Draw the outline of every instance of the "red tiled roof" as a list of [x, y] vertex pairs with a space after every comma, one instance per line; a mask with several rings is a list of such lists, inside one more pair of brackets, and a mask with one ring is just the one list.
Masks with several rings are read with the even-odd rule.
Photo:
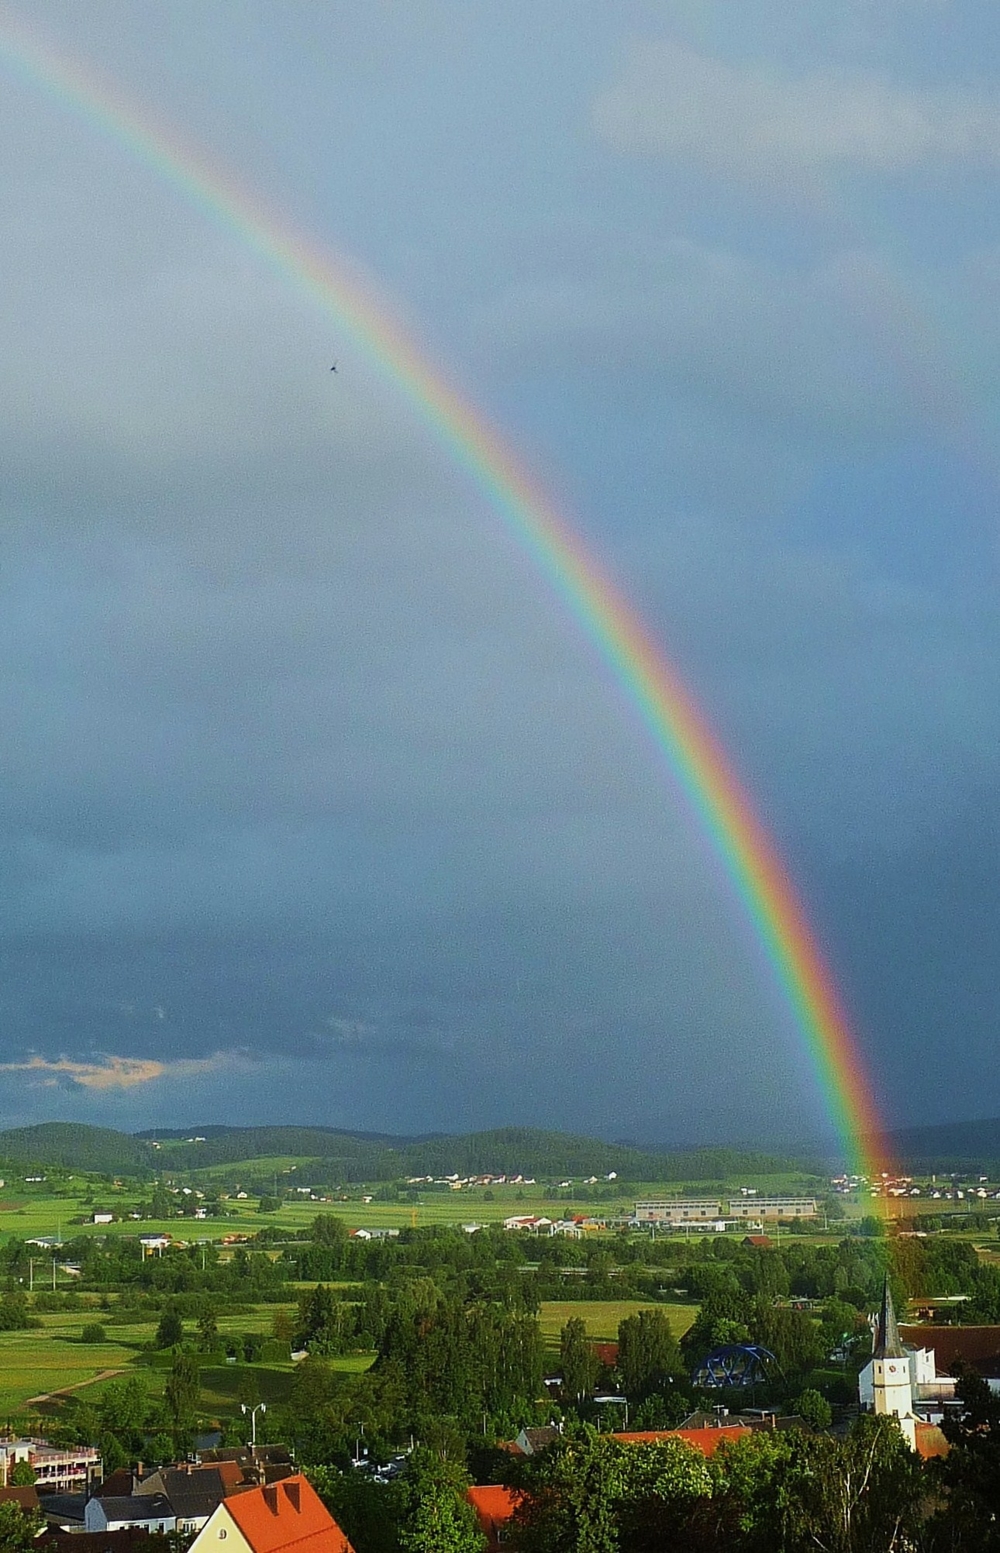
[[653, 1443], [669, 1439], [681, 1439], [709, 1458], [725, 1440], [734, 1440], [753, 1432], [746, 1426], [728, 1425], [724, 1426], [660, 1431], [625, 1432], [615, 1434], [614, 1439], [627, 1443]]
[[617, 1365], [619, 1352], [619, 1345], [617, 1341], [592, 1341], [591, 1346], [602, 1365], [608, 1368], [613, 1368]]
[[255, 1553], [278, 1553], [286, 1549], [293, 1553], [354, 1553], [348, 1540], [307, 1480], [299, 1473], [275, 1484], [235, 1495], [225, 1500], [219, 1510], [231, 1517]]
[[911, 1347], [933, 1349], [939, 1372], [952, 1373], [951, 1366], [961, 1360], [986, 1374], [1000, 1375], [1000, 1325], [966, 1326], [900, 1325], [899, 1330], [902, 1341]]
[[223, 1461], [216, 1464], [216, 1468], [222, 1481], [225, 1493], [228, 1498], [243, 1481], [243, 1469], [237, 1461]]
[[949, 1449], [948, 1441], [938, 1426], [933, 1424], [918, 1420], [915, 1426], [915, 1441], [918, 1454], [924, 1459], [943, 1456], [947, 1454]]
[[470, 1487], [466, 1493], [467, 1500], [473, 1506], [483, 1533], [489, 1538], [494, 1537], [498, 1528], [511, 1519], [520, 1497], [516, 1491], [504, 1485], [479, 1485]]

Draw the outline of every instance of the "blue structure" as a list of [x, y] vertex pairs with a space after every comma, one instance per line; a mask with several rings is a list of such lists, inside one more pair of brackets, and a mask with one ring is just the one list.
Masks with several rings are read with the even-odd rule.
[[759, 1345], [734, 1345], [723, 1345], [710, 1352], [692, 1372], [692, 1384], [701, 1389], [750, 1387], [770, 1380], [770, 1371], [781, 1370], [773, 1353]]

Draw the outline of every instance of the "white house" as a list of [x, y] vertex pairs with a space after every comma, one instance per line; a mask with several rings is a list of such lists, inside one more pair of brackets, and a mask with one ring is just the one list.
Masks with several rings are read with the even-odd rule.
[[99, 1497], [94, 1495], [85, 1505], [84, 1531], [103, 1533], [135, 1526], [149, 1532], [169, 1532], [177, 1528], [177, 1517], [166, 1497], [160, 1494]]

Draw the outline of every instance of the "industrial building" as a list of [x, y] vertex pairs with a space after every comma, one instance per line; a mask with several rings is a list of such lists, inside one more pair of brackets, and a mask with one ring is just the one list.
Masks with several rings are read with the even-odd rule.
[[635, 1220], [642, 1224], [671, 1224], [708, 1223], [719, 1220], [724, 1217], [719, 1199], [678, 1199], [656, 1200], [637, 1203], [635, 1207]]
[[814, 1198], [783, 1196], [755, 1196], [731, 1200], [728, 1206], [728, 1216], [736, 1219], [757, 1220], [775, 1222], [815, 1218], [818, 1214], [818, 1205]]
[[718, 1198], [683, 1198], [651, 1200], [635, 1203], [634, 1222], [640, 1225], [657, 1224], [680, 1226], [695, 1224], [714, 1227], [724, 1223], [728, 1226], [745, 1228], [751, 1223], [791, 1221], [815, 1218], [819, 1212], [815, 1198], [784, 1196], [759, 1196], [755, 1195], [722, 1201]]

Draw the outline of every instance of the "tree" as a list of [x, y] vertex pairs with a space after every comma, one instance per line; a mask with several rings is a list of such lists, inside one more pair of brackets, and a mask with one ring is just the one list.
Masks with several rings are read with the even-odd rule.
[[398, 1533], [399, 1547], [406, 1553], [483, 1553], [486, 1543], [473, 1510], [464, 1496], [469, 1482], [465, 1473], [452, 1462], [442, 1460], [432, 1451], [419, 1447], [411, 1456], [405, 1485], [404, 1514]]
[[291, 1315], [286, 1309], [279, 1307], [274, 1310], [272, 1318], [272, 1334], [275, 1340], [290, 1344], [294, 1336], [295, 1328]]
[[165, 1384], [164, 1395], [173, 1426], [175, 1436], [179, 1437], [189, 1430], [200, 1394], [199, 1369], [195, 1356], [177, 1350]]
[[17, 1487], [32, 1486], [36, 1483], [36, 1473], [29, 1460], [25, 1458], [16, 1461], [8, 1476], [8, 1485]]
[[1000, 1548], [1000, 1397], [994, 1396], [985, 1380], [966, 1366], [958, 1366], [957, 1395], [965, 1405], [961, 1417], [947, 1416], [941, 1426], [949, 1442], [948, 1456], [934, 1463], [935, 1474], [946, 1501], [929, 1526], [929, 1547], [955, 1553], [996, 1553]]
[[268, 1214], [276, 1212], [281, 1206], [281, 1199], [272, 1195], [265, 1195], [260, 1198], [258, 1206], [258, 1212], [262, 1214]]
[[40, 1320], [29, 1312], [27, 1297], [20, 1289], [4, 1294], [0, 1302], [0, 1331], [22, 1330], [42, 1325]]
[[11, 1502], [0, 1503], [0, 1553], [31, 1553], [37, 1535], [43, 1524], [43, 1518], [38, 1511], [24, 1511], [17, 1503]]
[[206, 1309], [198, 1321], [198, 1347], [203, 1352], [210, 1353], [218, 1346], [219, 1338], [218, 1325], [215, 1313], [210, 1309]]
[[665, 1312], [650, 1309], [621, 1321], [618, 1330], [619, 1344], [617, 1366], [623, 1388], [631, 1400], [639, 1401], [654, 1391], [663, 1392], [684, 1370], [679, 1348]]
[[523, 1495], [514, 1513], [511, 1536], [514, 1546], [526, 1553], [642, 1553], [699, 1548], [698, 1524], [713, 1489], [709, 1468], [701, 1454], [678, 1438], [650, 1444], [628, 1444], [586, 1428], [574, 1437], [563, 1436], [539, 1456], [521, 1465], [518, 1486]]
[[183, 1325], [179, 1311], [172, 1301], [164, 1306], [154, 1339], [155, 1346], [159, 1349], [172, 1347], [181, 1342], [183, 1337]]
[[174, 1203], [172, 1195], [162, 1184], [158, 1183], [153, 1191], [150, 1208], [150, 1216], [155, 1219], [161, 1219], [169, 1217], [173, 1213]]
[[569, 1402], [578, 1404], [592, 1394], [599, 1374], [600, 1362], [588, 1337], [585, 1323], [580, 1317], [572, 1317], [562, 1329], [560, 1343], [561, 1388], [563, 1397]]
[[832, 1410], [830, 1405], [820, 1392], [808, 1387], [792, 1402], [792, 1411], [817, 1430], [828, 1429], [832, 1421]]
[[757, 1432], [721, 1449], [710, 1465], [716, 1484], [713, 1508], [730, 1533], [725, 1540], [745, 1553], [894, 1553], [917, 1547], [924, 1491], [920, 1462], [907, 1445], [895, 1419], [862, 1414], [850, 1436], [842, 1442], [827, 1435]]
[[348, 1241], [348, 1229], [344, 1220], [338, 1216], [324, 1213], [316, 1216], [313, 1221], [311, 1234], [314, 1243], [321, 1246], [343, 1247]]
[[98, 1323], [88, 1323], [82, 1328], [80, 1341], [85, 1344], [104, 1344], [107, 1340], [105, 1327]]
[[378, 1484], [366, 1475], [351, 1471], [343, 1472], [327, 1465], [307, 1468], [307, 1476], [318, 1494], [354, 1547], [368, 1553], [399, 1553], [397, 1527], [403, 1516], [403, 1483]]

